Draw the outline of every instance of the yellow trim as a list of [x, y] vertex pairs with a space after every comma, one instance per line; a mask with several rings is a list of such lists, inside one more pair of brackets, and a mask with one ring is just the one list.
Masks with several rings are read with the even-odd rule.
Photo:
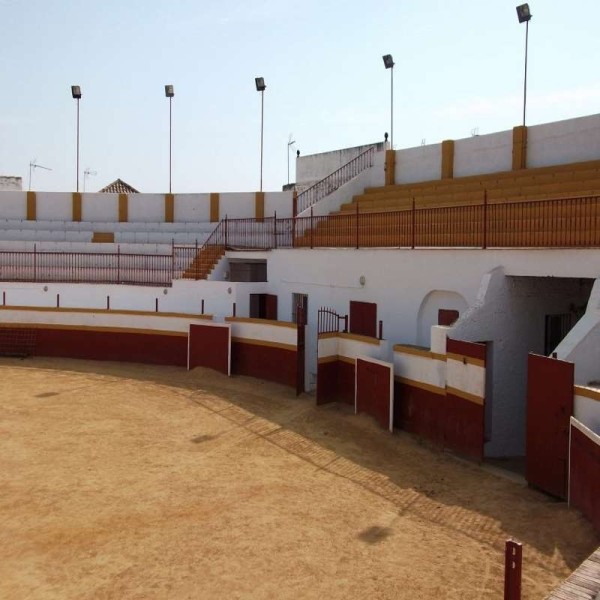
[[33, 329], [75, 330], [86, 331], [98, 331], [110, 333], [134, 333], [146, 335], [161, 335], [181, 337], [188, 337], [188, 332], [181, 332], [153, 329], [149, 329], [122, 327], [108, 327], [79, 325], [57, 324], [35, 323], [9, 323], [5, 322], [0, 324], [0, 328], [5, 328], [9, 329], [14, 328], [18, 329], [22, 328]]
[[582, 386], [575, 385], [574, 388], [575, 395], [585, 397], [596, 401], [600, 401], [600, 389], [596, 389]]
[[339, 338], [357, 341], [374, 345], [380, 345], [380, 340], [376, 338], [371, 337], [357, 334], [340, 332], [337, 335]]
[[255, 192], [255, 219], [264, 219], [265, 213], [265, 192]]
[[396, 152], [392, 149], [388, 149], [390, 150], [386, 150], [385, 159], [385, 164], [384, 168], [385, 172], [385, 185], [395, 185], [395, 174], [396, 156]]
[[201, 315], [181, 313], [171, 313], [148, 311], [122, 310], [83, 308], [32, 307], [28, 306], [8, 306], [0, 305], [0, 310], [15, 311], [45, 312], [68, 313], [86, 313], [101, 314], [124, 315], [155, 316], [153, 317], [172, 317], [196, 319], [212, 320], [213, 315]]
[[517, 170], [526, 169], [527, 159], [527, 126], [517, 126], [513, 128], [512, 149], [512, 170]]
[[318, 359], [318, 364], [323, 364], [333, 362], [343, 362], [350, 365], [354, 366], [356, 359], [340, 355], [329, 355], [331, 356], [322, 357]]
[[210, 222], [219, 222], [220, 202], [220, 193], [210, 193]]
[[393, 351], [398, 353], [414, 355], [441, 361], [446, 361], [446, 355], [432, 352], [428, 350], [412, 346], [398, 344], [393, 346]]
[[165, 215], [165, 223], [174, 223], [174, 194], [169, 193], [165, 195], [164, 201]]
[[453, 395], [457, 396], [461, 398], [479, 405], [484, 405], [484, 398], [449, 386], [446, 387], [446, 392]]
[[37, 218], [37, 210], [36, 193], [33, 191], [28, 191], [27, 194], [26, 219], [27, 220], [35, 221]]
[[128, 222], [128, 194], [119, 194], [118, 212], [118, 216], [119, 222]]
[[231, 341], [233, 343], [237, 343], [258, 346], [272, 347], [275, 348], [294, 351], [298, 350], [296, 345], [286, 344], [278, 342], [274, 342], [270, 341], [247, 338], [235, 337], [232, 336]]
[[78, 192], [72, 192], [72, 221], [78, 222], [82, 221], [82, 194]]
[[447, 360], [452, 360], [460, 362], [464, 364], [469, 364], [481, 367], [485, 367], [485, 361], [481, 359], [470, 357], [456, 353], [448, 352], [446, 356], [447, 356]]
[[92, 239], [92, 243], [114, 243], [114, 239], [115, 235], [114, 232], [93, 232]]
[[414, 387], [440, 395], [445, 395], [446, 391], [445, 388], [440, 387], [422, 382], [399, 376], [395, 376], [394, 379], [397, 382]]
[[291, 328], [296, 330], [297, 326], [295, 323], [274, 320], [255, 318], [233, 317], [230, 316], [225, 318], [225, 322], [231, 322], [248, 323], [255, 324], [268, 325]]
[[324, 339], [337, 338], [339, 332], [325, 332], [323, 333], [319, 333], [318, 335], [318, 339]]
[[441, 179], [453, 179], [454, 153], [454, 140], [443, 140], [441, 146], [441, 151], [442, 155], [441, 160]]

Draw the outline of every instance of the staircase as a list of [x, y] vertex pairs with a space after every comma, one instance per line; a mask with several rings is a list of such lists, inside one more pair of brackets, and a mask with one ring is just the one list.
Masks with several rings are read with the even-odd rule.
[[224, 255], [226, 249], [224, 245], [204, 245], [199, 251], [191, 263], [181, 276], [182, 279], [191, 279], [196, 280], [203, 279], [207, 279], [210, 274], [219, 261]]

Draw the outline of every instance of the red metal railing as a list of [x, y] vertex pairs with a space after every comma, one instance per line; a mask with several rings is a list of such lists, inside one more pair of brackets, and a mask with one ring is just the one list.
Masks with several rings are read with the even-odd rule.
[[320, 200], [333, 192], [343, 185], [351, 180], [364, 170], [373, 166], [373, 159], [375, 152], [375, 146], [372, 146], [338, 169], [323, 179], [299, 194], [297, 198], [296, 210], [298, 214], [314, 205]]
[[261, 219], [230, 219], [222, 222], [206, 245], [216, 244], [229, 249], [254, 249], [338, 247], [401, 247], [412, 248], [435, 247], [499, 248], [508, 247], [600, 247], [600, 196], [563, 199], [495, 204], [489, 203], [429, 208], [413, 208], [391, 212], [357, 212], [337, 215], [314, 216], [279, 219], [272, 217]]

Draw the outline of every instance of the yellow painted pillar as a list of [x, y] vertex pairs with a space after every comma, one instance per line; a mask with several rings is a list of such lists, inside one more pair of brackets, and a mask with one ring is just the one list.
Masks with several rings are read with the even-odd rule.
[[119, 194], [118, 217], [119, 222], [128, 222], [128, 194]]
[[35, 221], [37, 217], [37, 212], [36, 193], [32, 191], [28, 191], [27, 194], [26, 217], [27, 220]]
[[219, 193], [210, 193], [210, 222], [218, 222], [220, 215], [220, 207], [219, 205], [220, 201], [220, 197]]
[[527, 126], [517, 126], [513, 128], [513, 139], [512, 162], [512, 170], [527, 169]]
[[385, 161], [385, 184], [386, 186], [395, 184], [395, 178], [396, 156], [396, 151], [392, 150], [386, 150]]
[[164, 209], [165, 214], [164, 219], [166, 223], [174, 223], [174, 194], [169, 193], [165, 194], [164, 203]]
[[82, 194], [78, 192], [72, 192], [72, 221], [78, 222], [82, 221]]
[[454, 154], [454, 140], [443, 140], [441, 148], [442, 153], [441, 170], [441, 179], [449, 179], [453, 178]]
[[265, 198], [265, 192], [255, 192], [255, 218], [260, 220], [264, 219], [264, 212], [265, 208], [264, 204]]

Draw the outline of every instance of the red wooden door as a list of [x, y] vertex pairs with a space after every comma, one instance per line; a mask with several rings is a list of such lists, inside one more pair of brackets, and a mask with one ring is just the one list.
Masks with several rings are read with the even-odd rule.
[[231, 331], [230, 327], [208, 325], [190, 324], [189, 334], [188, 355], [188, 370], [198, 366], [207, 367], [218, 371], [226, 375], [230, 375], [231, 355]]
[[526, 478], [530, 484], [559, 498], [566, 498], [567, 491], [568, 446], [569, 442], [569, 424], [573, 409], [574, 364], [559, 360], [529, 353], [528, 363], [526, 447]]
[[[296, 394], [297, 396], [305, 391], [305, 317], [303, 308], [300, 305], [297, 309], [296, 317], [297, 331], [297, 371]], [[277, 300], [277, 296], [273, 297]]]
[[350, 301], [350, 333], [373, 337], [377, 337], [377, 304], [364, 302]]

